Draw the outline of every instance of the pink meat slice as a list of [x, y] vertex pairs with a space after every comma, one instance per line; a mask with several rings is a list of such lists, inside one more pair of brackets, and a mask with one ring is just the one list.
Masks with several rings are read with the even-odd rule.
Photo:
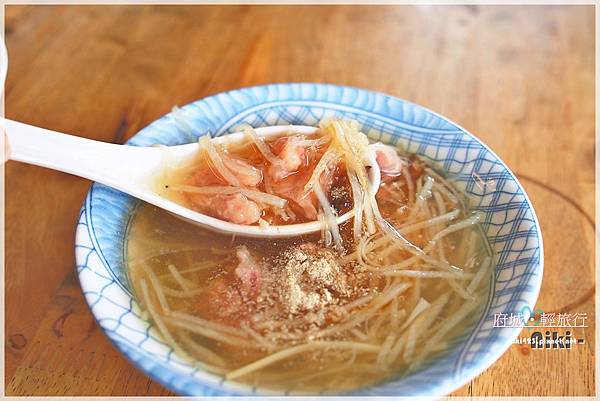
[[231, 158], [232, 163], [228, 163], [229, 169], [233, 174], [240, 182], [243, 186], [250, 187], [255, 187], [259, 185], [262, 180], [263, 176], [261, 170], [251, 165], [244, 161], [239, 159]]
[[306, 182], [311, 175], [307, 173], [301, 172], [300, 173], [291, 175], [277, 182], [272, 182], [271, 185], [274, 193], [295, 203], [299, 206], [307, 219], [312, 220], [316, 219], [317, 215], [317, 211], [312, 193], [305, 195], [303, 193]]
[[279, 144], [280, 151], [275, 153], [281, 162], [270, 166], [269, 171], [270, 176], [276, 181], [279, 181], [284, 178], [297, 171], [302, 165], [305, 160], [305, 154], [306, 146], [301, 145], [300, 142], [302, 138], [297, 136], [293, 136], [284, 138], [278, 140], [283, 142], [283, 147]]
[[[188, 194], [187, 196], [190, 201], [202, 211], [219, 218], [234, 223], [247, 225], [256, 223], [262, 216], [263, 209], [255, 202], [243, 195], [238, 193], [233, 194], [210, 196], [195, 194]], [[215, 176], [213, 172], [209, 169], [202, 169], [195, 172], [188, 183], [197, 186], [222, 185], [226, 185], [222, 179]], [[253, 169], [259, 174], [245, 174], [245, 183], [256, 182], [257, 177], [262, 181], [262, 172], [250, 166]], [[247, 173], [252, 170], [248, 170], [244, 173]], [[238, 175], [239, 179], [243, 175]]]
[[258, 292], [261, 282], [261, 266], [252, 256], [245, 246], [242, 246], [237, 249], [236, 253], [239, 263], [235, 270], [235, 274], [240, 280], [242, 284], [242, 288], [246, 290], [249, 293], [254, 295]]
[[239, 193], [235, 194], [225, 195], [218, 195], [210, 199], [210, 208], [216, 215], [224, 220], [237, 224], [249, 225], [258, 222], [262, 215], [262, 210], [257, 203], [249, 199], [245, 196]]
[[376, 161], [382, 173], [391, 176], [395, 176], [400, 175], [403, 167], [403, 163], [396, 151], [393, 147], [380, 143], [376, 143], [374, 147], [376, 154]]

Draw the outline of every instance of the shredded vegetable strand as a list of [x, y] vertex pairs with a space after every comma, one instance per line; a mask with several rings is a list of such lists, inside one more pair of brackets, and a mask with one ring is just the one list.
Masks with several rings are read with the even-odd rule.
[[183, 358], [189, 360], [194, 360], [187, 352], [183, 350], [171, 334], [163, 320], [152, 304], [148, 287], [146, 283], [145, 279], [141, 279], [140, 282], [142, 303], [143, 303], [155, 324], [158, 330], [167, 343]]
[[256, 146], [259, 151], [266, 160], [273, 165], [278, 165], [282, 163], [282, 160], [273, 154], [268, 144], [264, 140], [264, 139], [257, 135], [253, 127], [245, 124], [238, 127], [237, 129], [242, 131], [251, 138], [253, 142]]
[[412, 208], [408, 218], [408, 220], [411, 220], [420, 212], [423, 205], [432, 195], [431, 189], [432, 189], [434, 183], [434, 179], [427, 175], [426, 181], [421, 190], [416, 197], [416, 201]]
[[325, 219], [326, 225], [326, 229], [331, 235], [332, 240], [335, 247], [339, 251], [343, 250], [341, 237], [338, 226], [336, 217], [331, 206], [319, 183], [314, 188], [314, 192], [321, 206]]
[[338, 163], [340, 157], [336, 150], [332, 145], [327, 150], [323, 155], [315, 167], [310, 178], [305, 185], [301, 197], [306, 197], [314, 188], [319, 181], [322, 174], [333, 166]]
[[177, 283], [179, 284], [183, 291], [187, 291], [191, 290], [192, 287], [195, 287], [195, 284], [191, 282], [184, 278], [178, 270], [173, 264], [169, 264], [167, 267], [170, 272]]
[[225, 164], [215, 145], [211, 140], [209, 136], [204, 136], [199, 139], [200, 145], [204, 147], [206, 150], [210, 160], [215, 167], [219, 174], [231, 185], [237, 187], [241, 187], [242, 185], [238, 179], [230, 170]]
[[344, 348], [362, 352], [367, 352], [374, 353], [380, 350], [379, 346], [357, 342], [345, 341], [319, 341], [300, 345], [289, 348], [270, 355], [238, 369], [229, 372], [225, 375], [226, 379], [231, 380], [243, 376], [272, 364], [280, 360], [288, 358], [297, 354], [310, 351], [314, 351], [325, 348]]

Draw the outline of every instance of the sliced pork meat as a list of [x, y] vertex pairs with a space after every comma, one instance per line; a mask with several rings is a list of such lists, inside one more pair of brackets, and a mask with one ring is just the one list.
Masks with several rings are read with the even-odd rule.
[[242, 246], [237, 249], [236, 253], [239, 263], [234, 272], [236, 276], [241, 280], [242, 288], [252, 295], [257, 294], [260, 288], [261, 282], [261, 265], [254, 259], [245, 246]]
[[293, 212], [298, 212], [305, 216], [309, 220], [314, 220], [317, 216], [316, 202], [312, 193], [304, 195], [304, 187], [310, 176], [310, 171], [302, 171], [297, 174], [290, 175], [279, 181], [275, 181], [270, 177], [270, 185], [274, 194], [275, 194], [291, 201], [290, 206], [296, 205]]
[[226, 185], [226, 182], [220, 177], [216, 176], [210, 168], [205, 167], [203, 168], [199, 168], [193, 172], [193, 173], [188, 179], [186, 183], [190, 185], [201, 187], [203, 186], [218, 185]]
[[372, 145], [376, 153], [376, 161], [382, 173], [389, 176], [397, 176], [401, 174], [403, 163], [396, 151], [393, 147], [379, 143]]
[[223, 277], [219, 277], [211, 280], [207, 287], [207, 291], [200, 295], [196, 301], [196, 309], [201, 316], [218, 322], [236, 327], [238, 325], [243, 312], [243, 299], [238, 289], [232, 286], [229, 286]]
[[240, 182], [243, 186], [250, 187], [254, 187], [258, 186], [261, 182], [263, 178], [262, 171], [255, 167], [242, 160], [234, 158], [230, 158], [230, 160], [227, 160], [226, 165], [231, 172]]
[[239, 327], [240, 323], [248, 319], [248, 314], [252, 312], [252, 301], [256, 300], [261, 291], [261, 286], [270, 282], [267, 272], [263, 264], [257, 261], [250, 253], [246, 246], [240, 246], [235, 250], [238, 262], [233, 271], [229, 270], [225, 276], [219, 276], [211, 279], [206, 291], [196, 298], [195, 308], [203, 317], [215, 320], [233, 327]]
[[274, 147], [279, 150], [275, 153], [281, 162], [274, 164], [269, 167], [269, 174], [276, 182], [287, 177], [297, 171], [306, 162], [306, 146], [301, 144], [303, 138], [298, 136], [293, 136], [291, 137], [282, 138], [276, 142]]
[[249, 225], [258, 222], [262, 215], [262, 210], [257, 203], [249, 199], [244, 195], [237, 193], [238, 194], [222, 195], [216, 196], [210, 200], [211, 208], [219, 217], [227, 221], [237, 224]]
[[[201, 194], [188, 193], [186, 196], [189, 201], [202, 212], [236, 224], [255, 224], [262, 216], [263, 210], [257, 203], [240, 194], [232, 194], [209, 196]], [[225, 185], [223, 180], [215, 175], [211, 170], [207, 168], [195, 172], [188, 181], [189, 185], [194, 185], [200, 187], [214, 185]], [[253, 177], [244, 170], [244, 177], [247, 177], [249, 183], [251, 178], [255, 180], [256, 176]], [[262, 171], [251, 167], [260, 173], [260, 178], [262, 181]], [[243, 177], [240, 173], [239, 177]]]

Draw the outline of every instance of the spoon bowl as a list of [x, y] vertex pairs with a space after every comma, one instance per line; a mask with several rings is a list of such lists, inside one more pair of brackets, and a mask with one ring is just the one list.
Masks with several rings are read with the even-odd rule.
[[[217, 232], [257, 238], [276, 238], [297, 236], [320, 231], [323, 225], [320, 221], [286, 225], [276, 225], [264, 226], [235, 224], [194, 211], [157, 194], [155, 190], [156, 178], [162, 172], [168, 160], [175, 160], [182, 163], [194, 157], [200, 149], [200, 145], [196, 143], [166, 147], [160, 146], [139, 147], [101, 142], [65, 134], [6, 119], [0, 119], [7, 135], [10, 149], [8, 159], [46, 167], [82, 177], [104, 184], [161, 208], [190, 223], [204, 227]], [[314, 134], [318, 127], [286, 125], [256, 128], [255, 132], [259, 137], [270, 138], [295, 134]], [[380, 184], [380, 172], [375, 159], [375, 152], [370, 152], [365, 164], [370, 166], [369, 175], [372, 190], [375, 194]], [[214, 142], [226, 145], [246, 140], [248, 136], [242, 131], [214, 138]], [[353, 217], [352, 211], [337, 217], [337, 223], [341, 224]]]

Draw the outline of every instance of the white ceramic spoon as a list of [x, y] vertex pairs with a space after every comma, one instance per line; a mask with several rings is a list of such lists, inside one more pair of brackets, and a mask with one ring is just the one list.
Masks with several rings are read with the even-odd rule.
[[[33, 164], [83, 177], [114, 188], [166, 210], [188, 222], [220, 232], [250, 237], [289, 237], [320, 231], [323, 223], [316, 221], [305, 223], [266, 227], [235, 224], [199, 213], [158, 195], [154, 190], [157, 175], [163, 171], [167, 159], [184, 162], [195, 155], [199, 149], [198, 143], [167, 147], [139, 147], [106, 143], [65, 134], [5, 119], [0, 119], [8, 137], [9, 149], [8, 159]], [[254, 129], [258, 135], [266, 138], [280, 136], [292, 133], [305, 134], [314, 134], [318, 128], [306, 126], [291, 126], [274, 126]], [[373, 191], [376, 192], [380, 184], [380, 172], [373, 153], [367, 161]], [[223, 144], [246, 140], [245, 134], [240, 132], [218, 137], [214, 140]], [[338, 217], [337, 222], [340, 224], [352, 218], [352, 211]]]

